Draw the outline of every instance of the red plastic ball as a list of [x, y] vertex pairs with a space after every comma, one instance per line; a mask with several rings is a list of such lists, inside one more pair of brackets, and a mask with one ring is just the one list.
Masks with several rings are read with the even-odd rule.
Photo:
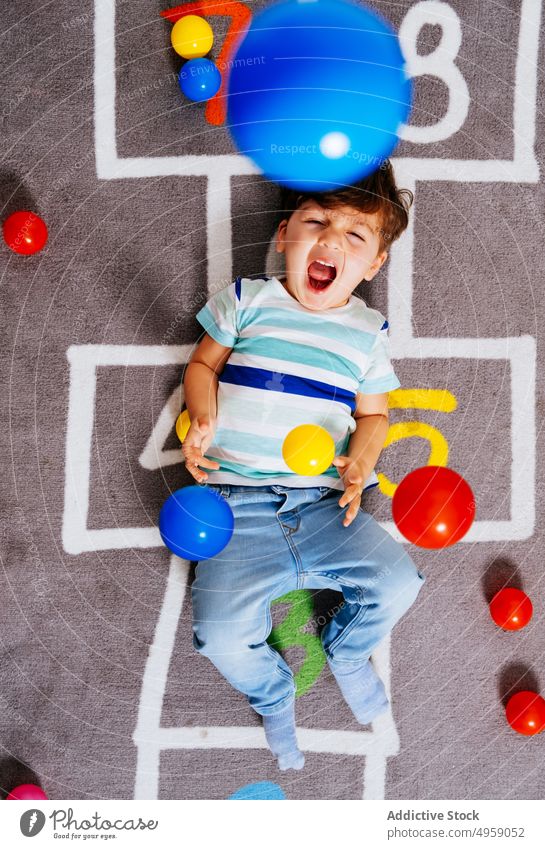
[[510, 698], [506, 706], [506, 717], [509, 724], [514, 730], [521, 734], [528, 736], [533, 736], [545, 730], [545, 700], [537, 693], [530, 691], [521, 691]]
[[49, 798], [40, 787], [36, 785], [27, 783], [15, 787], [6, 797], [7, 800], [46, 800]]
[[48, 234], [47, 226], [41, 217], [30, 211], [21, 210], [10, 215], [3, 223], [3, 233], [6, 244], [16, 253], [23, 255], [31, 255], [41, 250], [47, 242]]
[[399, 530], [408, 541], [423, 548], [438, 549], [453, 545], [465, 535], [473, 522], [475, 514], [475, 502], [473, 493], [467, 482], [455, 471], [446, 467], [426, 466], [414, 470], [401, 481], [394, 494], [392, 502], [393, 519]]
[[490, 602], [490, 614], [495, 623], [500, 627], [506, 630], [519, 630], [526, 626], [532, 617], [533, 611], [532, 603], [528, 596], [521, 590], [513, 587], [506, 587], [497, 592]]

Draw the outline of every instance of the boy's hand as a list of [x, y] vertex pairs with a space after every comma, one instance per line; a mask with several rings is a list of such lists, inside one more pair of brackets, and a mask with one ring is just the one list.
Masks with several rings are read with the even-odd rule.
[[365, 472], [362, 464], [353, 458], [343, 455], [334, 458], [333, 463], [337, 468], [339, 473], [342, 478], [345, 485], [345, 490], [339, 502], [339, 506], [343, 507], [347, 504], [350, 504], [343, 521], [343, 527], [349, 526], [357, 514], [360, 507], [363, 488], [365, 480]]
[[215, 420], [210, 419], [208, 416], [201, 416], [192, 421], [182, 445], [182, 451], [184, 455], [186, 468], [196, 481], [200, 483], [206, 481], [207, 475], [199, 469], [199, 466], [212, 469], [220, 469], [220, 464], [204, 457], [205, 453], [208, 449], [213, 440], [216, 426]]

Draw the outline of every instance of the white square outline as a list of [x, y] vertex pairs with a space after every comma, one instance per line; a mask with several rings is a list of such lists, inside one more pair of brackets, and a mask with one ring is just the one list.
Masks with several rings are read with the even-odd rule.
[[[97, 177], [104, 180], [129, 179], [178, 175], [207, 177], [206, 198], [206, 227], [207, 245], [214, 245], [214, 251], [208, 250], [208, 287], [232, 276], [232, 250], [231, 229], [227, 224], [231, 219], [231, 176], [260, 175], [260, 171], [248, 157], [240, 154], [151, 157], [118, 157], [116, 133], [115, 0], [95, 0], [94, 39], [95, 148]], [[537, 64], [542, 0], [522, 0], [515, 78], [513, 117], [514, 155], [512, 160], [464, 160], [429, 158], [392, 158], [397, 174], [407, 178], [413, 183], [421, 181], [492, 182], [538, 182], [539, 171], [534, 151], [537, 84]]]
[[[115, 0], [95, 0], [94, 38], [95, 143], [97, 175], [100, 180], [178, 175], [188, 176], [227, 177], [262, 173], [249, 158], [240, 154], [171, 156], [161, 157], [118, 157], [117, 150], [115, 106], [116, 101], [115, 46]], [[512, 160], [466, 160], [406, 157], [392, 160], [398, 165], [415, 181], [443, 180], [486, 182], [536, 182], [540, 176], [534, 151], [537, 78], [537, 65], [541, 12], [541, 0], [522, 0], [515, 79], [515, 90], [513, 116], [514, 155]]]
[[[63, 546], [66, 552], [75, 555], [90, 551], [159, 547], [163, 545], [157, 527], [121, 527], [90, 529], [87, 525], [88, 520], [92, 441], [97, 367], [157, 367], [163, 365], [181, 365], [186, 362], [194, 346], [79, 345], [70, 347], [66, 353], [71, 366], [66, 443], [64, 505], [62, 533]], [[535, 398], [536, 345], [533, 337], [527, 336], [497, 339], [420, 339], [405, 341], [397, 333], [392, 335], [392, 351], [394, 359], [448, 358], [499, 359], [509, 360], [511, 367], [511, 395], [512, 417], [511, 440], [512, 461], [511, 482], [511, 519], [506, 521], [475, 521], [466, 535], [458, 544], [499, 540], [522, 540], [532, 535], [535, 523]], [[382, 526], [399, 542], [406, 542], [393, 522], [382, 522]], [[527, 443], [516, 437], [523, 427], [534, 450], [529, 451]], [[395, 357], [398, 346], [404, 352], [404, 357]], [[398, 254], [397, 262], [403, 262]]]

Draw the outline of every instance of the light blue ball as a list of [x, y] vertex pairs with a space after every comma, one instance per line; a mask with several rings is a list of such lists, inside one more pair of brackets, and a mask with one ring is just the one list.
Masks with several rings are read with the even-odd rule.
[[249, 156], [267, 177], [279, 184], [306, 191], [325, 191], [356, 182], [378, 169], [397, 144], [400, 125], [407, 121], [411, 106], [412, 85], [405, 72], [404, 61], [397, 36], [389, 24], [369, 9], [344, 0], [288, 0], [268, 7], [255, 16], [235, 55], [229, 75], [227, 117], [229, 129], [239, 150]]
[[240, 788], [227, 798], [230, 800], [286, 800], [286, 796], [280, 786], [273, 782], [267, 781], [262, 781], [249, 784]]
[[221, 85], [222, 79], [220, 71], [212, 61], [203, 57], [188, 60], [181, 68], [178, 75], [178, 81], [183, 94], [188, 98], [197, 102], [208, 100], [216, 94]]
[[159, 530], [164, 543], [172, 552], [180, 557], [193, 561], [201, 561], [213, 557], [225, 548], [232, 536], [234, 528], [234, 516], [229, 504], [216, 490], [195, 485], [176, 490], [167, 500], [162, 507], [159, 518]]

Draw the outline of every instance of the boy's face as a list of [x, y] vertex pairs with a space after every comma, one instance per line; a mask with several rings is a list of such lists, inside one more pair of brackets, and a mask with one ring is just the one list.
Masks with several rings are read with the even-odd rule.
[[[286, 253], [286, 288], [291, 295], [309, 310], [320, 311], [344, 305], [355, 288], [364, 280], [371, 281], [387, 258], [387, 251], [379, 252], [380, 237], [378, 213], [364, 213], [350, 206], [343, 206], [332, 209], [323, 208], [316, 200], [308, 198], [288, 219], [284, 219], [277, 228], [276, 251]], [[333, 265], [335, 269], [313, 264], [317, 259]]]

